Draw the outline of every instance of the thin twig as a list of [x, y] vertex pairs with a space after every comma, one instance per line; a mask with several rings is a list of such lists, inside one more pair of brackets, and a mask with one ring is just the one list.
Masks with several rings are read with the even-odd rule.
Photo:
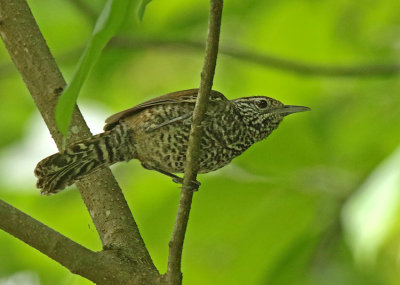
[[[244, 61], [253, 63], [267, 68], [271, 68], [300, 75], [309, 76], [334, 77], [367, 77], [398, 76], [400, 73], [400, 63], [386, 64], [346, 64], [340, 65], [318, 64], [288, 59], [264, 53], [260, 53], [247, 50], [241, 47], [227, 46], [220, 45], [219, 53]], [[144, 49], [155, 48], [191, 49], [196, 50], [204, 50], [204, 45], [202, 42], [183, 39], [150, 39], [146, 38], [136, 39], [124, 37], [115, 37], [110, 42], [108, 47], [113, 48], [136, 49], [140, 48]]]
[[193, 190], [189, 190], [191, 182], [196, 180], [197, 173], [199, 168], [200, 146], [200, 142], [202, 134], [201, 121], [202, 123], [206, 111], [210, 93], [212, 87], [215, 70], [218, 50], [222, 11], [223, 5], [223, 0], [210, 0], [210, 13], [208, 33], [203, 70], [201, 74], [201, 81], [197, 100], [194, 111], [186, 158], [184, 179], [181, 192], [179, 205], [173, 232], [169, 245], [169, 255], [167, 273], [167, 280], [168, 284], [182, 284], [181, 262], [183, 246], [191, 205], [193, 194]]
[[[386, 64], [362, 64], [346, 64], [340, 65], [318, 64], [289, 59], [268, 54], [251, 51], [241, 47], [227, 46], [221, 46], [218, 53], [237, 59], [259, 65], [266, 68], [273, 69], [296, 74], [302, 76], [346, 78], [351, 77], [362, 78], [389, 77], [398, 76], [400, 73], [400, 63]], [[199, 51], [204, 49], [204, 44], [200, 42], [196, 41], [181, 39], [182, 40], [164, 39], [151, 39], [147, 38], [135, 39], [127, 37], [114, 37], [106, 48], [119, 48], [131, 50], [144, 49], [164, 49], [173, 48], [174, 50], [181, 49], [187, 49]], [[83, 46], [61, 54], [55, 58], [61, 63], [66, 62], [71, 62], [71, 58], [78, 58], [84, 48]], [[15, 69], [9, 63], [4, 63], [0, 65], [0, 79], [8, 76], [14, 74]]]

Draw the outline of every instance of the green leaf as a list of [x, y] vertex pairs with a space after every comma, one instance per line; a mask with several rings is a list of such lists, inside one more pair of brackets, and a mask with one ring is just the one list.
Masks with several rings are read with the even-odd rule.
[[80, 59], [70, 84], [67, 87], [59, 99], [56, 108], [55, 116], [57, 125], [61, 133], [66, 136], [70, 124], [71, 118], [80, 90], [90, 71], [98, 59], [102, 51], [108, 42], [116, 33], [127, 15], [131, 1], [129, 0], [108, 0], [99, 16], [89, 41]]
[[146, 7], [152, 0], [141, 0], [138, 7], [137, 15], [140, 21], [142, 21]]

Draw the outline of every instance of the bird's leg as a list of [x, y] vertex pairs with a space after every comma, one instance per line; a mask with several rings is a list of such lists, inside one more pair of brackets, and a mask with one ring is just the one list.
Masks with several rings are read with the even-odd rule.
[[[183, 178], [180, 177], [174, 174], [158, 169], [154, 169], [154, 170], [170, 177], [171, 177], [173, 182], [180, 184], [182, 184], [182, 190], [183, 188]], [[198, 190], [201, 184], [199, 181], [195, 180], [193, 182], [192, 180], [185, 190], [199, 191]]]
[[[172, 178], [172, 181], [179, 184], [183, 184], [183, 178], [180, 177], [172, 173], [151, 167], [145, 166], [147, 165], [142, 164], [143, 167], [150, 170], [154, 170], [158, 172], [168, 176]], [[199, 181], [195, 180], [193, 181], [191, 181], [188, 187], [184, 189], [187, 190], [198, 191], [199, 188], [201, 184]], [[183, 188], [185, 186], [182, 186], [182, 190]]]

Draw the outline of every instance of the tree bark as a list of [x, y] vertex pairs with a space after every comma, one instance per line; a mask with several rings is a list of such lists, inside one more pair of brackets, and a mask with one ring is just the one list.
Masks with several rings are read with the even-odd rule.
[[193, 119], [189, 138], [187, 154], [184, 177], [175, 225], [169, 245], [169, 255], [167, 271], [167, 282], [170, 284], [182, 284], [181, 264], [183, 245], [189, 217], [193, 195], [193, 190], [189, 190], [189, 186], [191, 182], [196, 180], [197, 174], [199, 168], [200, 144], [202, 133], [202, 122], [205, 116], [210, 94], [212, 88], [215, 71], [218, 52], [222, 12], [223, 4], [223, 0], [210, 0], [209, 24], [204, 63], [201, 75], [201, 79], [199, 91], [193, 115]]
[[80, 275], [99, 284], [119, 284], [118, 282], [124, 281], [124, 284], [141, 284], [142, 280], [135, 278], [135, 271], [126, 265], [120, 263], [113, 255], [106, 252], [94, 252], [86, 248], [64, 236], [17, 209], [0, 200], [0, 228], [51, 258], [67, 268], [73, 273]]
[[[198, 169], [199, 145], [201, 135], [201, 125], [206, 109], [215, 71], [219, 39], [223, 0], [210, 0], [210, 11], [209, 31], [199, 93], [195, 108], [188, 149], [188, 158], [177, 218], [170, 244], [170, 254], [166, 276], [161, 276], [155, 268], [120, 188], [108, 168], [97, 172], [76, 183], [79, 190], [98, 232], [103, 245], [103, 252], [94, 252], [78, 244], [4, 202], [0, 201], [0, 228], [25, 242], [66, 267], [72, 272], [85, 277], [99, 284], [182, 284], [181, 261], [183, 243], [187, 226], [193, 191], [187, 191], [189, 183], [196, 178]], [[54, 110], [58, 99], [66, 84], [56, 63], [37, 25], [25, 0], [0, 0], [0, 35], [13, 61], [31, 94], [57, 146], [62, 149], [63, 139], [56, 126]], [[91, 134], [77, 106], [73, 114], [67, 143], [71, 143], [88, 138]]]
[[[66, 84], [56, 63], [50, 52], [48, 47], [25, 0], [0, 0], [0, 35], [15, 65], [20, 73], [36, 104], [49, 130], [59, 149], [62, 147], [63, 139], [56, 126], [54, 112], [58, 98]], [[116, 253], [140, 267], [141, 274], [155, 276], [159, 274], [153, 263], [141, 237], [137, 226], [120, 188], [108, 167], [99, 171], [77, 183], [78, 188], [99, 234], [104, 249]], [[90, 137], [91, 134], [77, 106], [72, 117], [70, 132], [67, 142], [70, 143]]]

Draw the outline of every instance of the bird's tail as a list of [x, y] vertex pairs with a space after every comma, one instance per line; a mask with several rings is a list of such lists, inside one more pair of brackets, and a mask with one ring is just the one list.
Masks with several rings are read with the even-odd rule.
[[39, 162], [34, 171], [36, 177], [38, 178], [37, 185], [43, 195], [49, 195], [54, 194], [60, 191], [103, 166], [107, 166], [119, 161], [130, 160], [133, 156], [133, 144], [131, 137], [127, 132], [123, 126], [119, 125], [113, 129], [97, 135], [90, 138], [73, 144], [69, 146], [63, 151], [52, 155]]

